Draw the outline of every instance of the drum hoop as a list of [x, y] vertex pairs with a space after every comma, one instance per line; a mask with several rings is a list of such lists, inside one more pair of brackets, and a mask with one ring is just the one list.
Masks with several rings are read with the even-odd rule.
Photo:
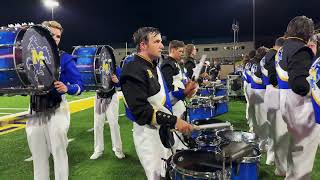
[[[103, 48], [105, 48], [111, 56], [111, 59], [113, 63], [112, 62], [113, 68], [113, 72], [111, 73], [115, 74], [116, 70], [116, 62], [115, 57], [113, 52], [113, 48], [111, 46], [107, 45], [103, 45]], [[106, 91], [105, 92], [107, 93], [113, 91], [115, 88], [113, 85], [112, 88]]]
[[[102, 50], [103, 46], [97, 46], [95, 47], [96, 49], [95, 54], [93, 60], [94, 74], [94, 78], [97, 85], [98, 83], [97, 76], [96, 72], [97, 74], [96, 67], [96, 62], [98, 59], [97, 55], [100, 54], [101, 50]], [[100, 57], [99, 58], [100, 60]]]
[[19, 47], [18, 49], [16, 45], [19, 43], [20, 44], [23, 38], [25, 33], [26, 33], [27, 29], [19, 29], [19, 32], [17, 32], [17, 36], [16, 36], [14, 41], [13, 52], [14, 56], [13, 58], [14, 68], [18, 78], [23, 86], [25, 87], [27, 86], [26, 84], [30, 85], [31, 83], [26, 77], [26, 81], [28, 82], [23, 81], [22, 78], [23, 75], [26, 76], [26, 73], [22, 72], [19, 72], [17, 68], [17, 61], [16, 57], [18, 57], [19, 53], [22, 60], [22, 49]]
[[[53, 78], [57, 80], [61, 79], [60, 78], [60, 58], [57, 44], [56, 43], [51, 34], [52, 34], [50, 30], [47, 28], [41, 25], [34, 25], [29, 28], [33, 28], [40, 34], [46, 37], [46, 39], [51, 47], [52, 52], [53, 60], [55, 63], [55, 67], [54, 76]], [[48, 90], [54, 87], [53, 82], [51, 86]], [[43, 32], [45, 33], [40, 33]], [[56, 60], [58, 61], [55, 61]]]
[[241, 163], [255, 163], [260, 162], [261, 157], [261, 153], [258, 148], [254, 148], [258, 153], [258, 155], [250, 157], [243, 157]]

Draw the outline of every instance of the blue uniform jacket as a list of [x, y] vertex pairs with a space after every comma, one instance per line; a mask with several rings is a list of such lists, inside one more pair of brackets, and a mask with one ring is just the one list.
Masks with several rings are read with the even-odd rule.
[[72, 56], [67, 53], [64, 53], [60, 55], [60, 61], [61, 71], [60, 78], [59, 80], [64, 83], [67, 87], [68, 89], [67, 93], [70, 95], [80, 95], [84, 90], [84, 88], [80, 73], [76, 67], [75, 59]]

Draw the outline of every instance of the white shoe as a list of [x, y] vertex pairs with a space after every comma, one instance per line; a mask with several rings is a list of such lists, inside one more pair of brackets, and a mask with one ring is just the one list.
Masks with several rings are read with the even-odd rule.
[[125, 158], [125, 154], [121, 151], [115, 151], [115, 153], [114, 151], [115, 155], [118, 159], [122, 159]]
[[90, 159], [93, 160], [97, 159], [102, 156], [103, 152], [95, 152], [91, 155]]
[[27, 162], [33, 161], [33, 157], [31, 155], [30, 157], [25, 159], [24, 161]]
[[93, 132], [94, 130], [94, 128], [91, 128], [86, 131], [88, 132]]

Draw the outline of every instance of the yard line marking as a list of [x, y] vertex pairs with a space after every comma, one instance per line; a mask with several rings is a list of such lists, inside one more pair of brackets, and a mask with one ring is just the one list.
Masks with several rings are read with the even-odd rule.
[[9, 114], [13, 114], [11, 113], [0, 112], [0, 114], [4, 114], [8, 115]]

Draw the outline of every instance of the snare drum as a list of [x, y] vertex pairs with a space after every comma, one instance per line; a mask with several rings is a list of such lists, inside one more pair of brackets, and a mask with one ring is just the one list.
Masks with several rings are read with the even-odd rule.
[[33, 26], [6, 28], [1, 28], [0, 31], [0, 93], [3, 94], [15, 95], [32, 94], [43, 94], [48, 92], [53, 86], [53, 82], [57, 79], [59, 79], [59, 73], [60, 61], [57, 46], [51, 35], [49, 30], [39, 25], [33, 25]]
[[198, 93], [196, 93], [200, 96], [214, 96], [215, 92], [215, 88], [213, 87], [199, 87], [198, 89]]
[[203, 98], [199, 97], [194, 99], [193, 100], [192, 98], [191, 103], [188, 104], [187, 107], [188, 120], [192, 123], [192, 121], [201, 119], [205, 119], [210, 118], [214, 116], [215, 110], [214, 104], [212, 104], [210, 99], [208, 98]]
[[[219, 152], [220, 150], [219, 146], [220, 144], [221, 139], [220, 138], [216, 136], [216, 130], [214, 129], [206, 129], [198, 131], [196, 130], [191, 133], [189, 141], [192, 141], [192, 143], [188, 143], [194, 146], [193, 147], [189, 147], [191, 148], [200, 150], [204, 150], [216, 152]], [[196, 125], [205, 125], [210, 124], [225, 123], [225, 122], [220, 120], [214, 119], [200, 119], [202, 120], [197, 120], [193, 121], [193, 124]]]
[[228, 97], [225, 95], [222, 95], [218, 96], [212, 97], [212, 103], [214, 104], [215, 108], [215, 113], [214, 111], [215, 116], [221, 115], [224, 114], [228, 112]]
[[89, 91], [92, 90], [110, 90], [114, 88], [111, 78], [112, 74], [115, 74], [116, 66], [115, 58], [114, 56], [112, 47], [105, 45], [97, 46], [99, 45], [94, 45], [90, 46], [76, 46], [72, 54], [72, 55], [76, 57], [77, 61], [76, 65], [81, 75], [84, 84], [85, 90]]
[[253, 148], [251, 153], [247, 156], [242, 158], [243, 159], [238, 162], [233, 162], [232, 164], [232, 168], [231, 179], [234, 180], [258, 180], [259, 174], [259, 166], [261, 154], [258, 148]]
[[227, 144], [231, 142], [244, 142], [248, 144], [251, 144], [257, 147], [258, 147], [258, 140], [257, 136], [253, 133], [239, 131], [225, 130], [221, 130], [216, 132], [217, 137], [219, 137], [222, 143]]
[[230, 179], [231, 173], [231, 169], [230, 164], [226, 164], [224, 172], [223, 171], [223, 164], [222, 157], [217, 154], [213, 152], [187, 150], [182, 151], [178, 152], [172, 156], [171, 161], [171, 172], [169, 172], [171, 179], [176, 180], [205, 180], [210, 179], [215, 180]]

